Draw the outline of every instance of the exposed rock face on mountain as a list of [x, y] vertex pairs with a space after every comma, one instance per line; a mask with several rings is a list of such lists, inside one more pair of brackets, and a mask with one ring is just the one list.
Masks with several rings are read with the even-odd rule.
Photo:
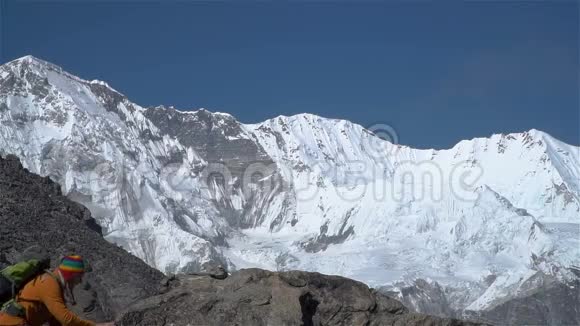
[[258, 269], [246, 269], [235, 273], [223, 281], [207, 277], [181, 277], [169, 284], [167, 292], [140, 302], [129, 308], [117, 322], [121, 325], [238, 325], [302, 325], [306, 326], [321, 325], [410, 325], [475, 325], [475, 323], [446, 319], [411, 313], [399, 302], [376, 292], [362, 283], [341, 277], [295, 271], [283, 272], [270, 272]]
[[417, 311], [428, 313], [438, 316], [454, 316], [458, 313], [451, 309], [444, 289], [437, 283], [432, 284], [422, 279], [417, 279], [411, 284], [402, 283], [392, 285], [397, 288], [396, 291], [392, 291], [393, 288], [379, 289], [379, 291], [391, 296], [399, 298], [404, 305], [412, 307]]
[[[471, 318], [499, 325], [503, 324], [516, 325], [580, 325], [580, 282], [576, 280], [566, 283], [552, 276], [539, 273], [528, 280], [513, 299], [501, 303], [491, 309], [485, 311], [465, 312], [462, 317]], [[541, 283], [543, 285], [538, 287], [537, 283]]]
[[379, 289], [379, 291], [400, 300], [404, 304], [422, 313], [438, 316], [450, 316], [475, 320], [498, 325], [573, 325], [580, 324], [580, 282], [576, 279], [566, 282], [555, 277], [538, 272], [531, 277], [519, 288], [514, 290], [511, 299], [499, 303], [490, 309], [472, 311], [454, 310], [449, 303], [458, 295], [458, 289], [442, 286], [436, 282], [430, 282], [420, 279], [411, 284], [394, 284], [401, 287], [396, 291], [386, 288]]
[[[448, 150], [420, 150], [398, 145], [378, 137], [382, 130], [369, 130], [348, 121], [328, 119], [308, 114], [275, 118], [256, 124], [242, 124], [230, 115], [202, 110], [184, 112], [168, 107], [142, 108], [102, 81], [87, 81], [63, 71], [60, 67], [29, 56], [0, 66], [0, 153], [17, 155], [27, 169], [60, 183], [65, 195], [88, 208], [108, 239], [165, 273], [199, 271], [206, 262], [220, 263], [231, 270], [254, 267], [272, 270], [304, 270], [346, 276], [394, 292], [415, 286], [418, 279], [436, 282], [445, 293], [448, 307], [436, 307], [438, 313], [491, 311], [528, 289], [529, 284], [541, 291], [544, 284], [527, 282], [540, 273], [555, 278], [567, 286], [578, 278], [568, 268], [580, 264], [580, 148], [562, 142], [539, 130], [465, 140]], [[431, 306], [408, 301], [418, 312]]]
[[13, 156], [6, 159], [0, 159], [0, 250], [8, 262], [16, 262], [22, 252], [33, 245], [43, 247], [52, 258], [53, 265], [57, 264], [60, 257], [73, 253], [79, 254], [88, 259], [92, 271], [85, 276], [83, 287], [77, 287], [76, 296], [79, 305], [73, 308], [91, 319], [104, 320], [112, 318], [129, 304], [157, 293], [159, 282], [164, 275], [148, 266], [138, 258], [102, 238], [99, 227], [92, 218], [88, 209], [70, 200], [61, 194], [60, 186], [46, 177], [37, 176], [23, 169], [18, 159]]

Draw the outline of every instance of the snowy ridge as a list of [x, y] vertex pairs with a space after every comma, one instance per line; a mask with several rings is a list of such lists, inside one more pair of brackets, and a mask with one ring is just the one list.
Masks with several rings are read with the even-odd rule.
[[461, 141], [449, 150], [412, 149], [377, 137], [381, 130], [369, 130], [345, 120], [329, 119], [310, 114], [277, 117], [257, 124], [240, 124], [232, 115], [205, 110], [179, 111], [172, 107], [141, 108], [104, 82], [80, 79], [47, 62], [28, 56], [0, 66], [0, 153], [18, 155], [27, 169], [59, 182], [69, 197], [87, 206], [104, 229], [107, 239], [120, 245], [152, 266], [168, 273], [200, 269], [205, 262], [219, 262], [235, 269], [254, 266], [271, 269], [301, 269], [343, 275], [395, 290], [423, 278], [455, 292], [448, 300], [452, 310], [486, 311], [511, 298], [514, 292], [539, 273], [565, 282], [575, 278], [568, 267], [580, 265], [580, 148], [561, 142], [538, 130]]
[[[186, 149], [170, 137], [159, 135], [157, 128], [143, 115], [144, 109], [119, 97], [114, 108], [107, 102], [120, 94], [107, 87], [103, 90], [100, 83], [91, 83], [63, 72], [61, 69], [31, 57], [26, 57], [1, 66], [2, 86], [2, 102], [10, 109], [1, 116], [0, 140], [3, 153], [13, 153], [19, 155], [25, 167], [38, 174], [50, 176], [61, 184], [64, 192], [74, 199], [86, 205], [104, 228], [108, 239], [115, 242], [152, 265], [168, 271], [199, 265], [205, 261], [219, 257], [211, 243], [194, 234], [215, 235], [220, 231], [219, 219], [211, 219], [217, 212], [213, 211], [210, 204], [199, 203], [202, 199], [181, 201], [193, 207], [205, 207], [200, 215], [200, 223], [186, 231], [174, 222], [167, 209], [168, 205], [179, 205], [175, 198], [169, 197], [164, 190], [157, 173], [164, 164], [158, 159], [180, 150], [187, 152], [183, 165], [197, 165], [199, 155], [191, 148]], [[156, 137], [146, 142], [142, 141], [142, 133]], [[182, 176], [189, 177], [190, 171]]]
[[[321, 238], [317, 228], [323, 226], [327, 235], [323, 239], [347, 241], [311, 255], [286, 249], [295, 245], [295, 238], [283, 241], [273, 249], [268, 234], [249, 233], [248, 238], [256, 239], [259, 248], [240, 243], [233, 247], [236, 254], [251, 260], [237, 264], [258, 264], [266, 268], [280, 268], [279, 252], [283, 252], [288, 262], [283, 262], [283, 268], [312, 269], [349, 276], [377, 286], [401, 280], [411, 283], [417, 276], [455, 287], [467, 287], [473, 292], [473, 286], [492, 276], [498, 280], [488, 287], [477, 291], [483, 296], [475, 301], [458, 303], [454, 308], [479, 310], [488, 308], [510, 295], [511, 291], [539, 271], [567, 279], [571, 276], [562, 269], [579, 263], [577, 178], [578, 148], [557, 141], [545, 133], [535, 130], [527, 132], [462, 141], [449, 150], [417, 150], [384, 142], [379, 148], [388, 155], [378, 157], [369, 155], [369, 151], [359, 151], [361, 140], [366, 137], [363, 127], [307, 115], [281, 117], [248, 127], [261, 134], [258, 138], [272, 157], [291, 166], [318, 166], [330, 160], [333, 167], [339, 171], [332, 174], [337, 180], [323, 173], [306, 173], [301, 169], [292, 169], [292, 180], [299, 185], [305, 173], [309, 178], [303, 184], [311, 184], [322, 180], [314, 198], [296, 201], [297, 234], [313, 234], [314, 239]], [[442, 181], [440, 197], [436, 198], [409, 196], [397, 177], [396, 169], [406, 164], [416, 177], [431, 172], [445, 180], [452, 175], [481, 168], [481, 177], [463, 194], [454, 194], [446, 182]], [[364, 186], [356, 200], [345, 200], [339, 193], [348, 170], [353, 171], [360, 160], [366, 163], [358, 179]], [[376, 198], [377, 192], [367, 188], [378, 184], [391, 190], [391, 196]], [[569, 239], [560, 243], [562, 223], [566, 223]], [[349, 137], [340, 136], [347, 129]], [[378, 272], [377, 266], [386, 267]], [[351, 226], [353, 232], [345, 233]]]

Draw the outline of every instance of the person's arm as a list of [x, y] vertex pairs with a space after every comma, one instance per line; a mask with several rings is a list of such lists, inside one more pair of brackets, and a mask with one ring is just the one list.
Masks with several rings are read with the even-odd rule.
[[81, 319], [67, 308], [64, 302], [62, 290], [56, 280], [50, 278], [44, 281], [41, 297], [41, 299], [53, 317], [63, 326], [95, 326], [95, 323]]

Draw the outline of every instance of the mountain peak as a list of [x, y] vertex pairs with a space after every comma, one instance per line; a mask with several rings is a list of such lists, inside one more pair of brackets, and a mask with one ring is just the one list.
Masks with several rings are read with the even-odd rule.
[[41, 60], [37, 58], [32, 55], [26, 55], [24, 56], [11, 61], [12, 62], [23, 62], [33, 61], [37, 61]]
[[65, 71], [61, 67], [51, 63], [38, 58], [31, 55], [27, 55], [11, 61], [4, 64], [0, 65], [0, 69], [1, 69], [7, 72], [11, 71], [19, 77], [23, 77], [22, 76], [23, 71], [29, 71], [34, 73], [34, 75], [38, 75], [46, 78], [47, 71], [52, 71], [56, 72], [60, 74], [64, 74], [73, 79], [82, 81], [83, 80]]
[[32, 55], [27, 55], [13, 60], [6, 63], [6, 65], [12, 65], [31, 64], [50, 65], [54, 66], [54, 65], [48, 62], [38, 58]]
[[[66, 71], [61, 67], [50, 62], [38, 58], [32, 55], [27, 55], [14, 60], [13, 60], [2, 65], [0, 65], [0, 69], [6, 71], [4, 73], [13, 74], [18, 78], [30, 79], [33, 75], [32, 80], [28, 80], [28, 83], [33, 84], [37, 81], [43, 81], [47, 80], [49, 72], [53, 72], [75, 82], [93, 86], [105, 88], [118, 94], [124, 96], [122, 93], [110, 86], [107, 82], [95, 79], [93, 80], [86, 80]], [[28, 72], [32, 72], [32, 74], [23, 74], [24, 71]]]
[[547, 135], [546, 133], [537, 129], [532, 128], [532, 129], [519, 133], [511, 133], [511, 135], [517, 135], [525, 137], [531, 137], [535, 139], [538, 139], [543, 137]]

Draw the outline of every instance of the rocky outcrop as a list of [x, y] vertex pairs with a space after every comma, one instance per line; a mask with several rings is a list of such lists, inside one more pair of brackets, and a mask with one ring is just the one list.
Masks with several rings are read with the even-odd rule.
[[60, 186], [48, 178], [35, 175], [23, 169], [17, 157], [10, 156], [5, 159], [0, 158], [0, 250], [6, 263], [17, 261], [23, 252], [32, 245], [40, 246], [46, 250], [51, 257], [54, 266], [63, 255], [74, 253], [79, 254], [88, 260], [91, 270], [84, 279], [84, 285], [76, 289], [75, 294], [78, 304], [72, 309], [92, 320], [108, 320], [114, 318], [120, 310], [132, 303], [157, 293], [157, 286], [164, 274], [146, 265], [143, 261], [103, 239], [99, 228], [86, 208], [70, 200], [61, 194]]
[[451, 308], [444, 289], [436, 282], [431, 283], [422, 279], [417, 279], [410, 285], [402, 283], [396, 283], [390, 287], [379, 288], [379, 291], [387, 295], [398, 299], [407, 306], [410, 310], [437, 316], [455, 316], [456, 312]]
[[[385, 287], [379, 288], [380, 292], [401, 301], [410, 310], [436, 316], [450, 316], [499, 325], [580, 325], [580, 282], [577, 278], [571, 277], [567, 280], [562, 280], [538, 271], [518, 289], [513, 291], [511, 299], [491, 303], [489, 309], [473, 310], [464, 307], [466, 299], [462, 296], [457, 295], [457, 289], [450, 287], [445, 287], [434, 281], [416, 280], [410, 285], [400, 283], [391, 288]], [[486, 290], [472, 285], [473, 297]], [[569, 273], [580, 273], [573, 269], [569, 269]], [[489, 283], [493, 282], [495, 278], [489, 277]]]
[[526, 283], [538, 282], [542, 283], [541, 290], [530, 284], [523, 284], [528, 286], [528, 290], [518, 294], [515, 298], [498, 304], [492, 308], [487, 310], [474, 312], [470, 311], [465, 312], [464, 316], [484, 321], [495, 324], [520, 325], [580, 325], [580, 282], [576, 279], [568, 282], [564, 282], [548, 275], [539, 273], [532, 278]]
[[166, 292], [137, 303], [129, 308], [116, 323], [120, 325], [286, 325], [435, 325], [476, 325], [469, 322], [435, 317], [409, 312], [400, 302], [381, 294], [359, 282], [342, 277], [297, 271], [279, 272], [271, 272], [259, 269], [247, 269], [234, 273], [223, 281], [207, 276], [185, 276], [165, 281]]

